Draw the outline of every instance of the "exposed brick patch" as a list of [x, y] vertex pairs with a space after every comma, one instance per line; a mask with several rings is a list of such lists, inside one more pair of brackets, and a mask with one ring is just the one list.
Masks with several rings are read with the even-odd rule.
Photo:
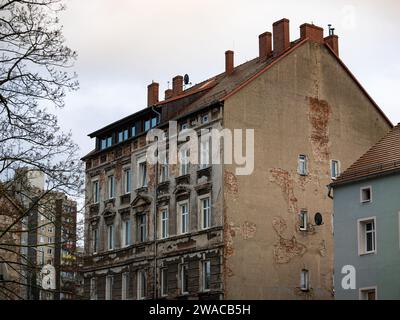
[[234, 194], [237, 194], [238, 192], [238, 184], [236, 175], [234, 173], [225, 170], [224, 175], [224, 179], [225, 185], [228, 191]]
[[331, 113], [331, 108], [328, 103], [324, 100], [320, 100], [316, 98], [309, 97], [309, 119], [311, 127], [310, 130], [310, 138], [312, 146], [313, 154], [317, 161], [323, 161], [328, 160], [330, 155], [329, 144], [329, 121]]
[[292, 259], [297, 256], [302, 256], [307, 250], [305, 245], [298, 242], [295, 236], [289, 239], [284, 237], [284, 233], [287, 227], [286, 221], [280, 217], [274, 217], [272, 224], [274, 229], [277, 234], [279, 238], [274, 245], [273, 253], [275, 262], [279, 264], [288, 263]]
[[275, 183], [281, 188], [284, 198], [288, 205], [288, 211], [293, 213], [297, 213], [297, 204], [298, 200], [295, 196], [294, 191], [295, 182], [288, 171], [278, 168], [271, 168], [270, 171], [271, 176], [270, 177], [270, 181]]

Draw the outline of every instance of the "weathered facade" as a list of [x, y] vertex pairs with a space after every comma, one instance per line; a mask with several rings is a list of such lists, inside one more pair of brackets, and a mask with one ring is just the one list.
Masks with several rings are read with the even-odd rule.
[[[391, 128], [391, 124], [338, 57], [338, 37], [332, 34], [323, 39], [323, 29], [306, 23], [300, 27], [300, 39], [289, 42], [289, 20], [284, 19], [273, 24], [273, 34], [266, 32], [259, 36], [259, 57], [238, 66], [234, 66], [232, 51], [227, 50], [225, 72], [187, 89], [182, 89], [182, 77], [174, 77], [172, 90], [167, 90], [165, 100], [159, 103], [157, 82], [148, 86], [149, 107], [89, 135], [96, 140], [96, 149], [82, 159], [86, 162], [86, 198], [89, 203], [86, 212], [85, 245], [86, 259], [84, 269], [86, 297], [102, 299], [180, 298], [327, 299], [333, 298], [333, 259], [332, 200], [328, 197], [327, 186], [341, 168], [346, 168]], [[161, 178], [163, 166], [143, 165], [147, 148], [146, 133], [153, 126], [167, 131], [169, 120], [178, 120], [178, 128], [205, 129], [254, 129], [254, 171], [249, 175], [237, 175], [233, 164], [190, 165], [187, 172], [178, 165], [170, 164], [168, 178]], [[183, 215], [190, 218], [189, 230], [181, 231]], [[210, 223], [203, 225], [204, 213], [210, 216]], [[316, 212], [323, 223], [313, 223]], [[168, 233], [164, 232], [165, 220], [168, 225]]]

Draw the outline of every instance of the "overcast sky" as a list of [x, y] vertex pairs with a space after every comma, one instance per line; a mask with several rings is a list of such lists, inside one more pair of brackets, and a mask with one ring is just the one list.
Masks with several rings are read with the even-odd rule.
[[224, 70], [224, 52], [228, 49], [235, 50], [235, 65], [258, 56], [258, 35], [266, 31], [272, 31], [272, 23], [284, 17], [290, 20], [291, 41], [299, 37], [299, 26], [305, 22], [313, 23], [324, 28], [327, 35], [327, 24], [331, 23], [339, 37], [339, 46], [341, 58], [395, 125], [400, 121], [399, 105], [397, 95], [400, 88], [399, 32], [400, 26], [400, 0], [362, 0], [300, 1], [282, 0], [278, 1], [256, 0], [204, 0], [200, 1], [162, 0], [143, 1], [129, 0], [67, 0], [67, 9], [61, 17], [67, 44], [79, 54], [75, 69], [79, 76], [80, 90], [67, 96], [65, 109], [58, 111], [60, 122], [64, 130], [71, 130], [75, 141], [80, 145], [82, 156], [93, 149], [94, 143], [86, 134], [146, 107], [147, 85], [153, 80], [160, 82], [160, 99], [172, 76], [189, 74], [192, 83], [197, 83]]

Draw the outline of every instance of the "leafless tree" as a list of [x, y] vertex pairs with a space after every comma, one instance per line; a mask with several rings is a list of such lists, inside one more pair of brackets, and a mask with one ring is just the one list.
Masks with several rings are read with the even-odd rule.
[[[58, 14], [65, 9], [63, 1], [59, 0], [0, 0], [0, 208], [11, 201], [15, 201], [10, 219], [4, 219], [0, 232], [0, 263], [19, 272], [18, 264], [28, 266], [33, 270], [38, 269], [21, 252], [20, 248], [27, 245], [12, 242], [13, 235], [42, 227], [26, 224], [35, 209], [48, 216], [49, 221], [53, 221], [55, 213], [51, 195], [60, 193], [79, 198], [83, 184], [81, 163], [78, 156], [78, 146], [72, 141], [71, 134], [62, 132], [52, 109], [64, 107], [64, 100], [66, 92], [79, 89], [76, 75], [71, 69], [77, 57], [77, 53], [66, 46]], [[45, 174], [46, 179], [44, 188], [39, 192], [31, 187], [25, 178], [27, 171], [37, 170]], [[6, 281], [0, 279], [0, 293], [9, 298], [22, 298], [11, 291]], [[11, 252], [20, 258], [16, 261], [8, 261], [1, 256], [3, 252]], [[23, 278], [20, 284], [24, 285]]]

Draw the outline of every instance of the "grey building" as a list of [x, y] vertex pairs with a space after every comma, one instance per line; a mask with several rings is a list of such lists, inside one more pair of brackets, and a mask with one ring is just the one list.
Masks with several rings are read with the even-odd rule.
[[[334, 203], [334, 241], [335, 253], [334, 274], [336, 299], [400, 299], [400, 278], [398, 274], [400, 267], [400, 199], [399, 195], [400, 185], [400, 125], [397, 126], [353, 164], [332, 184]], [[351, 282], [348, 277], [349, 272], [355, 274], [355, 287], [344, 289]], [[341, 286], [344, 281], [345, 287]]]

